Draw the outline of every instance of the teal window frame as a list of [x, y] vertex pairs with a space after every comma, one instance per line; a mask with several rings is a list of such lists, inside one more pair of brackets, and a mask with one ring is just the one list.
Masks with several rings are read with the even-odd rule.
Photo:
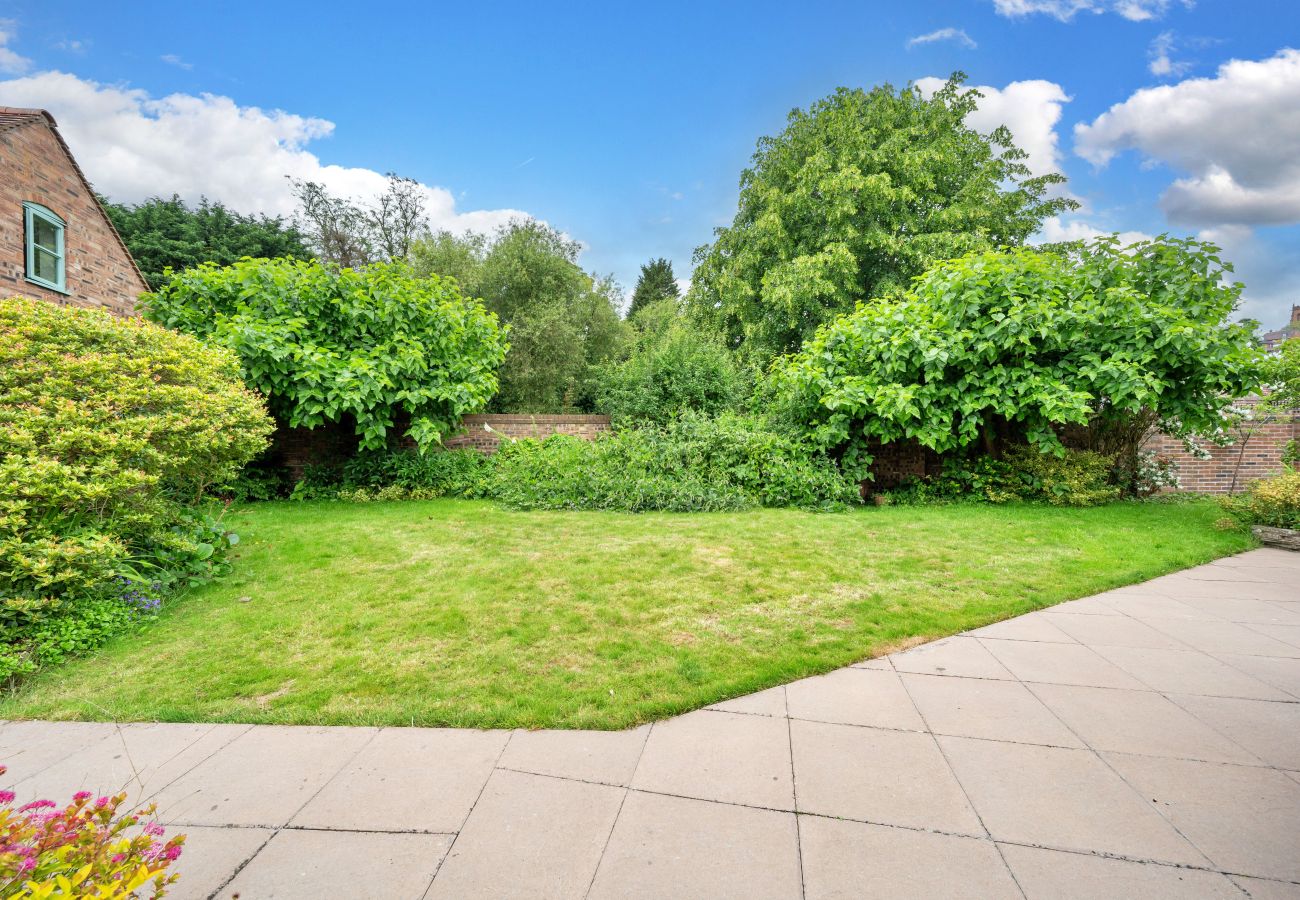
[[[65, 238], [66, 222], [54, 212], [40, 204], [32, 202], [23, 202], [24, 215], [26, 279], [35, 284], [63, 293], [68, 293], [66, 285], [66, 243]], [[56, 279], [52, 281], [36, 274], [36, 254], [38, 249], [56, 259]], [[35, 227], [38, 220], [54, 227], [57, 247], [52, 247], [37, 244]]]

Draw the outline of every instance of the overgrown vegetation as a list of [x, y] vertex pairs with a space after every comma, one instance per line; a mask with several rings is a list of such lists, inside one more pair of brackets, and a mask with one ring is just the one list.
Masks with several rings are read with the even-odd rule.
[[1200, 563], [1250, 547], [1249, 535], [1212, 527], [1220, 513], [1214, 503], [1114, 503], [1088, 510], [1019, 505], [861, 508], [839, 515], [769, 509], [703, 514], [511, 511], [481, 502], [444, 499], [425, 503], [276, 503], [251, 505], [233, 513], [242, 542], [235, 574], [169, 607], [147, 635], [127, 635], [95, 655], [37, 675], [18, 692], [0, 699], [0, 718], [94, 719], [491, 727], [625, 727], [832, 669], [898, 648]]
[[464, 414], [480, 411], [498, 389], [497, 371], [507, 350], [505, 331], [479, 301], [464, 298], [454, 281], [431, 276], [416, 278], [404, 264], [376, 264], [361, 270], [290, 260], [244, 260], [227, 267], [205, 265], [176, 274], [156, 292], [140, 298], [147, 316], [154, 321], [235, 351], [248, 384], [265, 393], [274, 416], [290, 426], [316, 427], [329, 422], [352, 422], [364, 450], [385, 447], [401, 417], [406, 423], [403, 433], [423, 449], [436, 445]]
[[0, 300], [0, 681], [92, 648], [157, 609], [163, 598], [181, 586], [206, 580], [219, 569], [223, 550], [238, 539], [199, 504], [210, 487], [234, 478], [240, 467], [265, 447], [271, 424], [260, 397], [243, 387], [234, 354], [144, 322], [27, 299]]
[[1229, 324], [1241, 287], [1224, 280], [1225, 269], [1211, 245], [1163, 238], [1121, 249], [1113, 238], [1103, 238], [1064, 255], [1024, 249], [980, 253], [935, 265], [904, 295], [867, 304], [820, 330], [801, 352], [777, 365], [771, 389], [790, 417], [807, 428], [816, 443], [839, 455], [846, 472], [866, 477], [877, 445], [910, 440], [939, 453], [997, 456], [1021, 443], [1061, 455], [1067, 443], [1117, 457], [1117, 465], [1132, 467], [1142, 439], [1153, 425], [1177, 436], [1216, 429], [1232, 400], [1258, 385], [1260, 357], [1247, 324]]

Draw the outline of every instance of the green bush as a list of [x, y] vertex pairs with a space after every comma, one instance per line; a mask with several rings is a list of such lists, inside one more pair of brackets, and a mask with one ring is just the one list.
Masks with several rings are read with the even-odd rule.
[[626, 429], [588, 442], [565, 436], [503, 444], [496, 455], [489, 495], [511, 507], [529, 509], [542, 508], [693, 511], [732, 510], [756, 506], [832, 508], [859, 501], [857, 486], [843, 477], [833, 462], [810, 445], [764, 429], [752, 419], [734, 415], [713, 419], [689, 413], [667, 426]]
[[246, 259], [224, 268], [209, 264], [175, 274], [155, 293], [142, 296], [147, 315], [157, 322], [234, 350], [250, 385], [266, 393], [273, 413], [292, 427], [314, 427], [352, 417], [363, 448], [385, 448], [400, 410], [410, 417], [406, 435], [423, 449], [429, 449], [466, 414], [481, 410], [498, 389], [497, 371], [506, 353], [505, 331], [479, 301], [464, 299], [454, 280], [415, 276], [403, 264], [373, 265], [359, 271], [313, 262]]
[[290, 494], [294, 500], [335, 499], [354, 501], [418, 499], [424, 500], [442, 497], [474, 498], [485, 496], [493, 459], [473, 450], [442, 450], [422, 454], [414, 450], [390, 450], [386, 451], [363, 451], [353, 458], [338, 464], [309, 466]]
[[716, 338], [681, 325], [671, 325], [664, 335], [648, 335], [646, 343], [628, 359], [604, 369], [598, 374], [596, 392], [597, 408], [610, 416], [616, 427], [647, 424], [665, 425], [686, 411], [714, 415], [733, 409], [745, 394], [745, 380], [733, 356]]
[[124, 592], [117, 578], [139, 579], [166, 591], [177, 582], [213, 575], [222, 548], [231, 542], [218, 521], [192, 509], [212, 486], [233, 479], [241, 466], [264, 448], [272, 426], [259, 396], [243, 387], [234, 355], [148, 323], [26, 299], [0, 300], [0, 627], [0, 680], [59, 657], [59, 645], [84, 649], [120, 627], [122, 615], [106, 613], [105, 603], [127, 604], [133, 614], [148, 610]]
[[1281, 474], [1272, 478], [1256, 482], [1242, 495], [1224, 498], [1220, 501], [1229, 516], [1243, 526], [1256, 525], [1300, 530], [1300, 470], [1288, 468]]
[[1255, 346], [1251, 325], [1230, 322], [1242, 287], [1225, 277], [1231, 270], [1208, 244], [1164, 238], [1120, 248], [1115, 238], [1100, 238], [1068, 255], [1021, 249], [976, 254], [934, 265], [902, 296], [871, 301], [820, 329], [799, 353], [774, 365], [771, 390], [786, 414], [853, 473], [866, 478], [876, 445], [912, 440], [940, 454], [968, 453], [977, 447], [1003, 449], [1026, 443], [1057, 452], [1071, 430], [1087, 437], [1073, 445], [1119, 454], [1131, 461], [1151, 425], [1176, 436], [1216, 431], [1227, 406], [1259, 384], [1261, 355]]
[[1018, 501], [1043, 502], [1061, 506], [1091, 506], [1119, 499], [1121, 488], [1113, 482], [1114, 469], [1113, 458], [1088, 451], [1067, 451], [1062, 455], [1041, 452], [1031, 447], [1012, 448], [1002, 460], [985, 455], [971, 460], [952, 458], [945, 459], [940, 475], [930, 478], [916, 479], [888, 495], [896, 502], [910, 503], [974, 501], [1000, 503]]

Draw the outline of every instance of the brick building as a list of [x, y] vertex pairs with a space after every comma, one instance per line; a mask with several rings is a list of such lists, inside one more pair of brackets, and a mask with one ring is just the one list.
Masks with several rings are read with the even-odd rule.
[[1283, 342], [1290, 340], [1300, 339], [1300, 304], [1292, 306], [1290, 321], [1280, 329], [1264, 333], [1261, 337], [1261, 343], [1264, 350], [1271, 353], [1279, 350]]
[[43, 110], [0, 107], [0, 298], [19, 295], [52, 301], [57, 304], [104, 308], [119, 315], [134, 315], [136, 297], [147, 289], [146, 282], [60, 134], [52, 116]]

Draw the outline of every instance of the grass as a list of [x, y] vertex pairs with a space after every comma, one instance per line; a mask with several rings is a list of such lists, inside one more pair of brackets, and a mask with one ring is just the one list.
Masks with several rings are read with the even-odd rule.
[[382, 504], [258, 504], [234, 513], [234, 527], [243, 537], [234, 575], [170, 605], [154, 625], [117, 639], [98, 654], [37, 675], [0, 702], [0, 718], [95, 719], [290, 723], [619, 728], [828, 670], [897, 648], [1196, 564], [1249, 547], [1249, 537], [1213, 529], [1213, 503], [1122, 503], [1095, 509], [983, 506], [862, 509], [838, 515], [782, 510], [688, 515], [505, 511], [485, 502], [446, 501]]

